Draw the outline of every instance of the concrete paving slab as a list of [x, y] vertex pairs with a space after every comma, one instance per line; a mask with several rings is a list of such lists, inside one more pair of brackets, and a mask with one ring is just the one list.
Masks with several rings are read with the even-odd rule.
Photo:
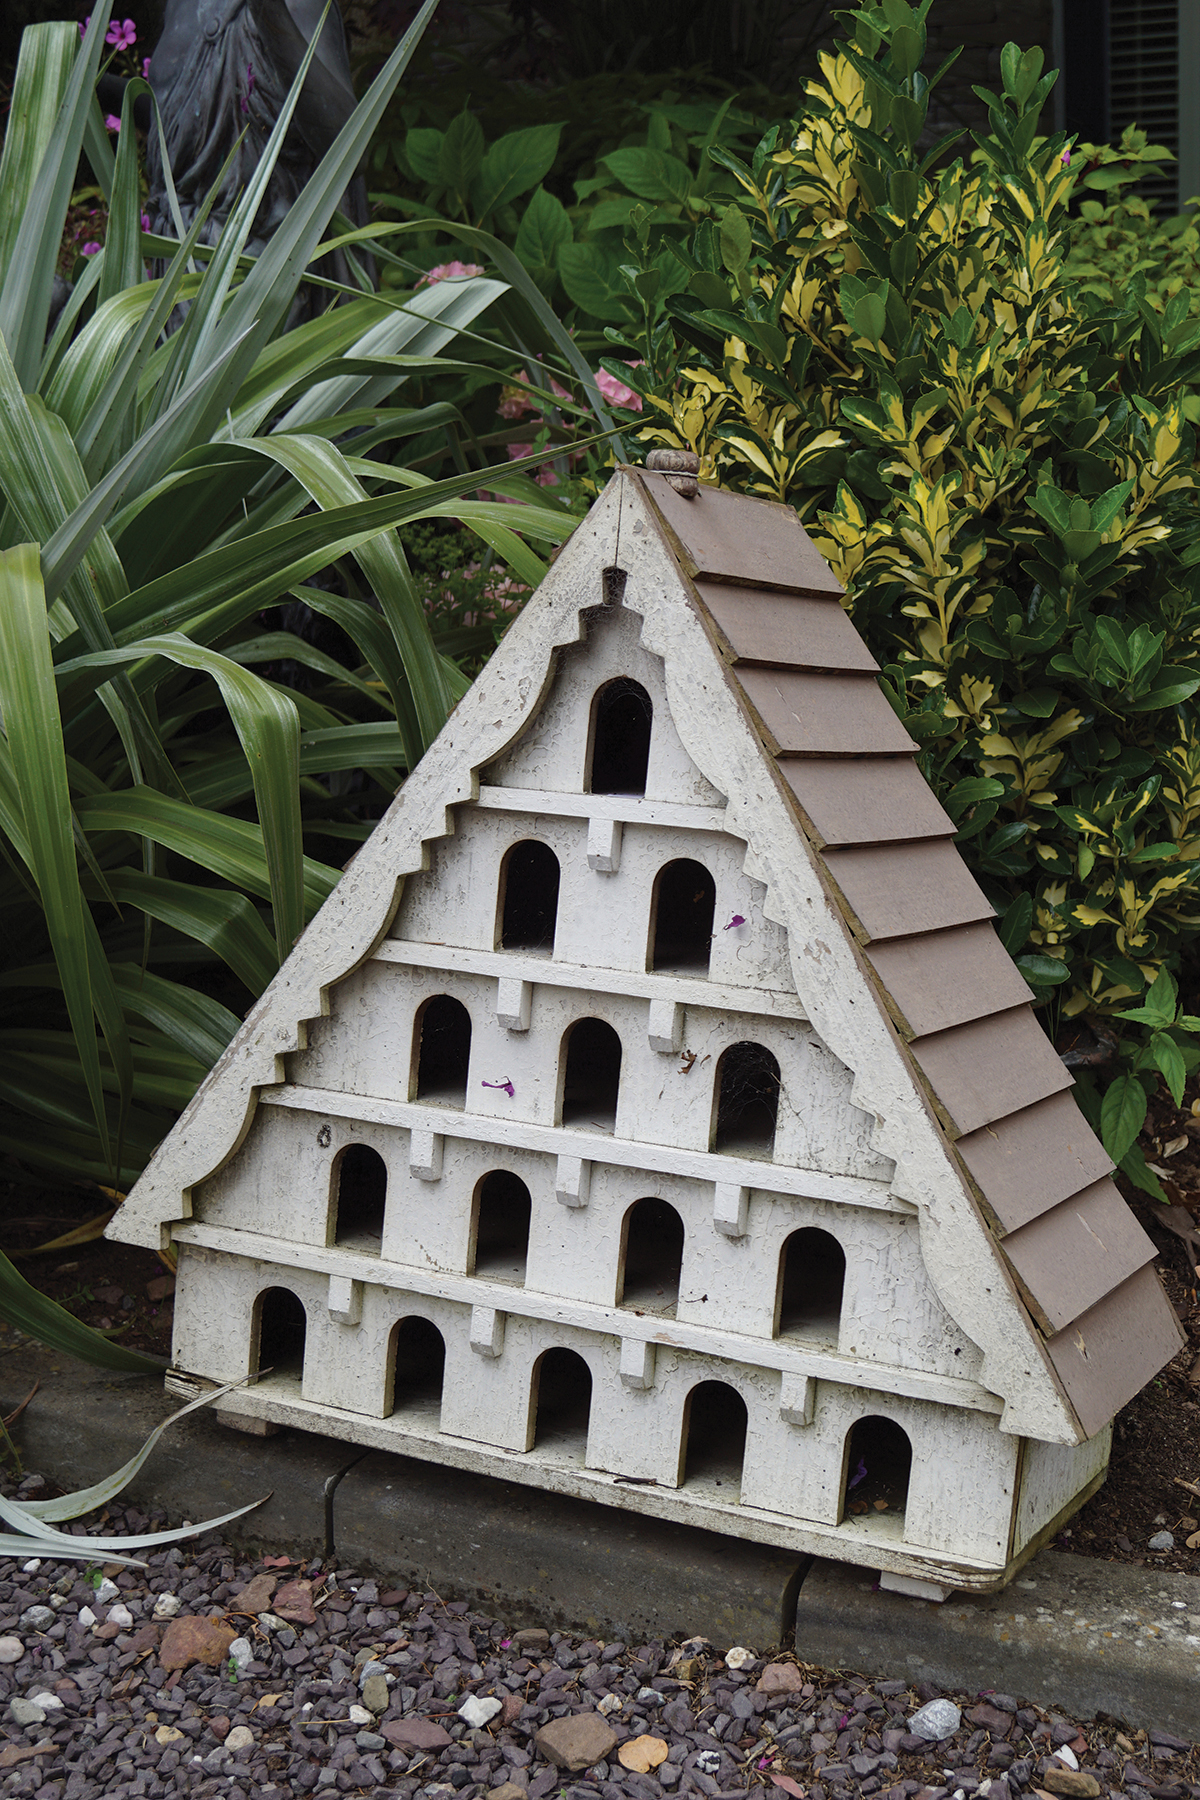
[[1136, 1727], [1161, 1727], [1200, 1741], [1200, 1579], [1045, 1549], [1001, 1593], [983, 1596], [955, 1595], [941, 1605], [877, 1590], [874, 1573], [816, 1558], [801, 1588], [796, 1619], [796, 1655], [821, 1666], [853, 1669], [872, 1676], [932, 1682], [946, 1689], [999, 1690], [1061, 1708], [1072, 1719], [1106, 1715]]
[[735, 1643], [775, 1646], [789, 1631], [801, 1576], [809, 1561], [785, 1551], [491, 1478], [439, 1467], [376, 1451], [350, 1471], [336, 1494], [335, 1517], [338, 1555], [356, 1568], [376, 1567], [404, 1585], [420, 1585], [492, 1608], [507, 1621], [584, 1631], [589, 1635], [632, 1642], [696, 1634], [708, 1637], [719, 1651]]

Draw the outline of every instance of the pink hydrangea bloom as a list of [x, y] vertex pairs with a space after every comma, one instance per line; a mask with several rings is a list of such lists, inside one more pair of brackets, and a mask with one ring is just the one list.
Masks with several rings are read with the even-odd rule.
[[535, 410], [532, 399], [517, 386], [507, 386], [502, 389], [501, 398], [497, 409], [500, 417], [509, 420], [520, 419], [524, 414]]
[[[601, 393], [611, 404], [638, 412], [642, 411], [642, 400], [640, 395], [633, 389], [620, 381], [606, 370], [599, 370], [595, 376], [596, 384]], [[625, 365], [631, 368], [643, 366], [640, 361]]]
[[484, 266], [473, 264], [465, 264], [457, 259], [448, 263], [434, 266], [416, 282], [415, 286], [432, 285], [447, 279], [460, 279], [484, 274]]
[[104, 121], [106, 128], [110, 131], [118, 132], [121, 127], [121, 122], [119, 118], [112, 114], [107, 114]]
[[134, 21], [128, 18], [122, 21], [113, 20], [109, 25], [105, 41], [117, 50], [129, 49], [136, 43], [137, 33]]

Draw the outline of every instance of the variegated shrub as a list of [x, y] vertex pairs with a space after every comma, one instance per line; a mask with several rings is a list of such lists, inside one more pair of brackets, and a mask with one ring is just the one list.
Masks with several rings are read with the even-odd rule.
[[[1067, 1017], [1135, 1012], [1162, 969], [1182, 975], [1200, 923], [1200, 740], [1193, 696], [1200, 683], [1200, 520], [1190, 386], [1200, 368], [1200, 332], [1183, 291], [1148, 304], [1136, 279], [1115, 303], [1069, 276], [1072, 195], [1090, 167], [1063, 138], [1038, 135], [1039, 112], [1052, 84], [1037, 50], [1004, 49], [1002, 95], [983, 92], [992, 128], [965, 153], [918, 150], [937, 77], [922, 75], [928, 1], [886, 0], [851, 16], [853, 37], [822, 60], [793, 133], [768, 133], [749, 165], [735, 165], [743, 199], [718, 222], [700, 225], [684, 251], [690, 286], [667, 303], [645, 395], [659, 413], [643, 435], [699, 452], [703, 478], [793, 503], [847, 588], [847, 604], [883, 666], [887, 693], [922, 748], [923, 767], [960, 829], [959, 842], [1002, 917], [1001, 930], [1057, 1030]], [[1159, 1023], [1137, 1094], [1160, 1066], [1176, 1089], [1198, 1056], [1184, 1027]], [[1124, 1154], [1140, 1121], [1135, 1097], [1109, 1147]], [[679, 351], [674, 369], [662, 350], [667, 320]]]

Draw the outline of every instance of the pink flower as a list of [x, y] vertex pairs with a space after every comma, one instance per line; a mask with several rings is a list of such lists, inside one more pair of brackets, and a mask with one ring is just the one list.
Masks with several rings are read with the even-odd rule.
[[141, 228], [143, 232], [149, 232], [151, 228], [151, 222], [148, 214], [142, 212], [141, 217]]
[[91, 256], [97, 254], [101, 250], [101, 246], [98, 242], [92, 241], [81, 245], [81, 254], [85, 256]]
[[530, 454], [533, 449], [533, 445], [529, 443], [509, 443], [507, 447], [507, 455], [509, 460], [519, 459]]
[[486, 1088], [491, 1088], [498, 1089], [505, 1092], [510, 1097], [514, 1097], [515, 1093], [515, 1088], [510, 1080], [506, 1079], [505, 1080], [496, 1082], [483, 1081], [481, 1085]]
[[119, 118], [112, 114], [107, 114], [104, 121], [107, 130], [115, 132], [119, 132], [121, 126], [121, 122]]
[[500, 417], [510, 420], [518, 419], [526, 413], [535, 410], [532, 400], [516, 386], [507, 386], [502, 389], [500, 402], [497, 409]]
[[119, 51], [130, 48], [136, 43], [137, 33], [134, 21], [127, 18], [122, 22], [115, 20], [109, 25], [105, 41]]
[[727, 930], [739, 927], [746, 923], [744, 916], [735, 913], [727, 924], [722, 929]]
[[1062, 153], [1061, 162], [1064, 167], [1069, 167], [1071, 162], [1071, 156], [1069, 147]]
[[416, 286], [429, 285], [448, 279], [461, 279], [481, 275], [485, 272], [483, 266], [474, 264], [465, 264], [457, 260], [432, 267], [417, 281]]
[[152, 59], [149, 57], [145, 57], [142, 62], [142, 70], [143, 78], [149, 79], [149, 73]]
[[[641, 396], [633, 389], [620, 381], [605, 369], [595, 373], [596, 384], [600, 392], [611, 404], [639, 413], [643, 408]], [[643, 364], [640, 361], [624, 365], [631, 368], [639, 367]]]

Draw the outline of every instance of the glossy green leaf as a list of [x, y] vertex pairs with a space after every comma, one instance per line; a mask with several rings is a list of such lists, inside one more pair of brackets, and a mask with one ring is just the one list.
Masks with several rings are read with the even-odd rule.
[[1147, 1092], [1135, 1075], [1121, 1074], [1114, 1078], [1104, 1094], [1101, 1112], [1101, 1136], [1106, 1152], [1119, 1164], [1135, 1141], [1144, 1123], [1147, 1107]]
[[483, 159], [472, 198], [477, 219], [483, 219], [537, 185], [549, 171], [556, 157], [562, 124], [545, 124], [530, 127], [507, 134], [492, 144]]

